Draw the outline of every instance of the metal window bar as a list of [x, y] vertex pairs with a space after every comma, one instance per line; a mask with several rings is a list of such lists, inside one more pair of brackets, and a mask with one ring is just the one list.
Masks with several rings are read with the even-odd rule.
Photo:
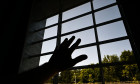
[[94, 12], [95, 14], [93, 4], [92, 0], [90, 2], [91, 4], [92, 16], [94, 27], [95, 38], [96, 40], [97, 46], [96, 44], [97, 48], [98, 60], [99, 60], [100, 70], [101, 80], [99, 80], [103, 83], [101, 84], [105, 84], [104, 78], [103, 75], [103, 67], [100, 65], [102, 65], [101, 58], [101, 53], [99, 43], [98, 34], [96, 24], [95, 16]]
[[35, 30], [32, 32], [38, 32], [42, 30], [44, 30], [50, 28], [59, 24], [60, 23], [56, 23], [51, 25], [50, 25], [46, 27], [38, 29], [39, 30]]
[[103, 10], [107, 8], [113, 7], [113, 6], [117, 5], [116, 1], [115, 3], [110, 4], [106, 6], [99, 8], [95, 10], [93, 11], [96, 12]]

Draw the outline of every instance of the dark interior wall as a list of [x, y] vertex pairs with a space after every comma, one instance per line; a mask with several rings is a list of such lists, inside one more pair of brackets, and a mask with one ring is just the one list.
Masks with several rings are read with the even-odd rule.
[[[23, 47], [25, 36], [28, 20], [31, 6], [32, 0], [8, 0], [8, 2], [3, 2], [4, 6], [3, 4], [1, 8], [0, 6], [1, 14], [2, 18], [1, 16], [2, 23], [0, 37], [1, 35], [0, 44], [1, 56], [0, 60], [1, 68], [0, 72], [1, 76], [15, 75], [18, 71], [20, 61]], [[136, 2], [136, 0], [132, 2], [132, 0], [119, 0], [121, 3], [123, 7], [126, 18], [133, 34], [134, 39], [138, 50], [140, 50], [140, 42], [139, 38], [140, 34], [139, 23], [139, 5], [137, 0]]]
[[33, 0], [6, 0], [6, 1], [1, 3], [4, 4], [1, 6], [4, 6], [0, 8], [1, 10], [2, 16], [1, 20], [3, 20], [1, 28], [1, 34], [0, 32], [1, 37], [0, 46], [1, 53], [0, 58], [1, 56], [0, 60], [1, 68], [0, 72], [1, 76], [6, 77], [10, 75], [14, 75], [17, 74], [19, 67], [22, 51], [24, 43], [24, 42], [28, 20], [30, 12], [32, 1]]
[[[128, 0], [118, 0], [122, 5], [125, 16], [126, 19], [128, 24], [129, 24], [129, 27], [131, 31], [133, 38], [134, 41], [136, 46], [137, 52], [136, 53], [140, 54], [140, 26], [139, 28], [140, 20], [139, 22], [140, 18], [140, 14], [139, 9], [140, 7], [138, 6], [140, 6], [139, 2], [135, 0], [136, 1]], [[140, 69], [140, 64], [139, 59], [140, 61], [140, 55], [137, 56], [137, 62], [139, 63], [139, 67]]]
[[129, 25], [134, 37], [134, 40], [137, 42], [135, 42], [138, 47], [136, 48], [140, 48], [139, 45], [140, 40], [139, 39], [138, 37], [140, 33], [139, 28], [139, 20], [140, 14], [139, 10], [140, 6], [139, 8], [140, 5], [139, 2], [135, 0], [136, 1], [126, 0], [118, 0], [122, 5], [124, 13], [125, 13], [125, 16]]

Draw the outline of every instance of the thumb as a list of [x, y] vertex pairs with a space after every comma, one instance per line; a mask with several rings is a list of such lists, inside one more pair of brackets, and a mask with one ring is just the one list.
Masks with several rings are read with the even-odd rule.
[[81, 55], [77, 57], [74, 59], [73, 60], [74, 62], [72, 63], [77, 64], [79, 62], [80, 62], [88, 58], [87, 55], [83, 55], [85, 54]]

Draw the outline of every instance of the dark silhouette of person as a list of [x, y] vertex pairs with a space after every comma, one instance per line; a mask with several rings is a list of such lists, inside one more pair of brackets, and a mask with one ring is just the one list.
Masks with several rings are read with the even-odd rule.
[[70, 46], [74, 40], [75, 38], [75, 36], [73, 36], [68, 40], [67, 38], [60, 44], [61, 45], [56, 47], [53, 54], [48, 63], [43, 64], [43, 65], [38, 67], [24, 72], [20, 74], [16, 77], [16, 83], [19, 84], [42, 84], [47, 80], [56, 74], [61, 71], [63, 71], [72, 67], [79, 62], [83, 60], [87, 59], [87, 55], [83, 54], [79, 56], [74, 59], [71, 58], [71, 56], [74, 50], [77, 48], [81, 41], [81, 39], [78, 39], [70, 48]]

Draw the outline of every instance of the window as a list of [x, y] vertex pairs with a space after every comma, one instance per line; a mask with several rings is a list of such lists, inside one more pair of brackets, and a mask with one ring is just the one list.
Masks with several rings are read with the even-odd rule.
[[89, 15], [84, 16], [80, 18], [78, 18], [76, 19], [62, 24], [62, 34], [68, 32], [72, 31], [86, 27], [93, 25], [93, 21], [92, 23], [93, 19], [92, 21], [92, 15], [91, 14]]
[[81, 5], [77, 7], [76, 7], [65, 12], [63, 12], [63, 18], [62, 16], [63, 20], [62, 18], [63, 21], [72, 17], [74, 17], [82, 14], [87, 12], [91, 11], [91, 9], [90, 2], [86, 3], [83, 5]]
[[[119, 9], [120, 9], [118, 4], [117, 4], [116, 0], [92, 0], [79, 6], [71, 9], [67, 11], [62, 12], [59, 14], [51, 17], [46, 20], [46, 27], [39, 30], [36, 30], [36, 32], [43, 30], [45, 30], [44, 39], [33, 43], [37, 43], [42, 42], [43, 44], [42, 49], [42, 53], [39, 55], [34, 55], [37, 56], [41, 56], [39, 65], [41, 65], [46, 62], [48, 62], [49, 59], [53, 53], [55, 46], [62, 42], [65, 38], [69, 38], [74, 35], [77, 38], [81, 38], [82, 40], [81, 44], [79, 46], [76, 50], [72, 55], [72, 58], [74, 58], [80, 54], [84, 53], [88, 55], [88, 59], [75, 65], [74, 67], [67, 71], [61, 72], [59, 73], [58, 78], [60, 83], [72, 83], [76, 82], [83, 83], [91, 83], [96, 82], [106, 84], [104, 83], [111, 82], [118, 82], [116, 83], [123, 81], [135, 81], [137, 73], [136, 71], [138, 68], [136, 64], [135, 59], [133, 52], [134, 51], [131, 46], [132, 46], [129, 32], [124, 20], [123, 21], [124, 18], [121, 13]], [[69, 80], [67, 81], [63, 79], [66, 78], [71, 79], [71, 81]], [[127, 73], [127, 71], [132, 71], [132, 73]], [[70, 75], [69, 78], [64, 74]], [[132, 77], [127, 77], [130, 76]]]

